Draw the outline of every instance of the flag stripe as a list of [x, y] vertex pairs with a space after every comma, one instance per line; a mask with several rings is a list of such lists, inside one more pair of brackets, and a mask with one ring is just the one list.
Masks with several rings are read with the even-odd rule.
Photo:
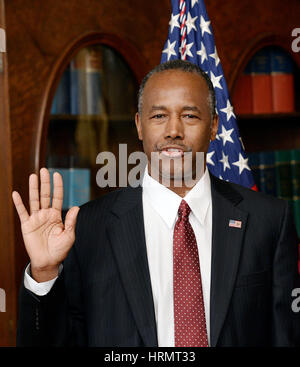
[[[185, 59], [200, 66], [209, 75], [214, 87], [216, 95], [216, 107], [219, 118], [219, 127], [216, 139], [210, 143], [207, 162], [209, 170], [216, 176], [222, 179], [239, 184], [253, 189], [255, 185], [251, 170], [248, 165], [248, 160], [239, 133], [233, 108], [231, 104], [227, 86], [222, 67], [217, 52], [213, 34], [211, 24], [206, 11], [204, 0], [198, 0], [192, 8], [191, 0], [172, 0], [172, 16], [178, 16], [180, 27], [170, 27], [168, 37], [162, 54], [161, 63], [173, 59]], [[175, 41], [174, 53], [168, 58], [168, 52], [165, 51], [168, 46], [168, 40], [170, 45]]]

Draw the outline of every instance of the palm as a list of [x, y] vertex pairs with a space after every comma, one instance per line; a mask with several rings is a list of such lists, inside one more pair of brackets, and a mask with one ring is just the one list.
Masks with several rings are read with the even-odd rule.
[[32, 214], [29, 219], [29, 220], [22, 224], [22, 232], [25, 245], [30, 258], [38, 258], [41, 267], [47, 265], [47, 262], [52, 265], [57, 261], [61, 262], [64, 258], [65, 253], [69, 248], [72, 243], [72, 237], [64, 232], [64, 226], [62, 222], [60, 213], [56, 210], [52, 208], [47, 209], [42, 209], [37, 213]]
[[75, 240], [74, 228], [79, 207], [74, 207], [70, 209], [66, 216], [65, 225], [63, 224], [61, 214], [63, 194], [63, 184], [61, 176], [55, 173], [52, 206], [50, 208], [50, 176], [48, 170], [42, 168], [41, 173], [41, 191], [39, 196], [38, 187], [38, 179], [36, 175], [31, 175], [29, 181], [29, 194], [31, 215], [29, 216], [18, 193], [13, 193], [13, 199], [21, 221], [21, 228], [25, 246], [33, 266], [40, 268], [44, 268], [57, 265], [63, 261]]

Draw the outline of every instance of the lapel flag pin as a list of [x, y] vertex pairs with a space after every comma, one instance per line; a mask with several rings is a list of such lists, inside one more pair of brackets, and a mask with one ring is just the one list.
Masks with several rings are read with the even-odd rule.
[[241, 228], [242, 224], [242, 221], [241, 221], [230, 219], [229, 222], [229, 227]]

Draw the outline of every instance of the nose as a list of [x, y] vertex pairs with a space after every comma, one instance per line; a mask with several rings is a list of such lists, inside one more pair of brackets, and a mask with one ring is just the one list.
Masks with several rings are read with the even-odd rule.
[[169, 119], [166, 125], [165, 132], [165, 139], [183, 139], [184, 137], [183, 124], [179, 116], [175, 115], [170, 115]]

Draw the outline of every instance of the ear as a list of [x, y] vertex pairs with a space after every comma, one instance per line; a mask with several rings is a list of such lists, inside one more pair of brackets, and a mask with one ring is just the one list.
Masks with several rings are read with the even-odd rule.
[[139, 113], [136, 113], [135, 116], [135, 123], [138, 135], [139, 140], [143, 140], [142, 132], [142, 128], [141, 117]]
[[217, 134], [219, 121], [219, 117], [216, 113], [215, 116], [214, 115], [213, 120], [211, 126], [211, 135], [210, 137], [211, 141], [215, 140]]

